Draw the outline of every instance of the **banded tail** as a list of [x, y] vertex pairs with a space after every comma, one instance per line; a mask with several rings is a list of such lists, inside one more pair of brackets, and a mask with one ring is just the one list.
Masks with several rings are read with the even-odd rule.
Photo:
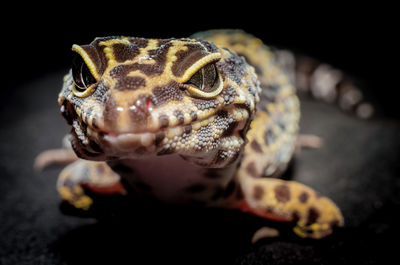
[[307, 56], [295, 54], [292, 51], [276, 49], [274, 52], [277, 63], [285, 70], [300, 93], [309, 93], [313, 97], [324, 102], [331, 103], [336, 103], [343, 111], [350, 112], [354, 112], [359, 118], [368, 119], [373, 115], [374, 109], [370, 103], [364, 101], [364, 95], [354, 79], [350, 77], [340, 70], [328, 64], [320, 62], [317, 60]]

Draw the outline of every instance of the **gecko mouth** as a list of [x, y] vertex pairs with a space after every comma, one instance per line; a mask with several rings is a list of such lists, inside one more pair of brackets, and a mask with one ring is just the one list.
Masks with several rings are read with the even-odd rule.
[[[72, 146], [79, 157], [92, 160], [104, 160], [116, 158], [137, 158], [149, 155], [157, 155], [170, 154], [175, 152], [180, 140], [188, 138], [194, 128], [198, 129], [211, 121], [213, 116], [208, 117], [207, 119], [199, 120], [190, 124], [164, 128], [154, 132], [142, 132], [138, 133], [130, 132], [123, 132], [125, 133], [103, 131], [90, 125], [90, 123], [86, 123], [75, 111], [72, 106], [66, 106], [63, 115], [72, 126], [71, 131], [71, 140]], [[185, 150], [189, 151], [192, 146], [188, 142]]]
[[79, 157], [92, 160], [103, 160], [119, 158], [137, 158], [150, 155], [160, 155], [176, 153], [183, 155], [200, 155], [203, 153], [211, 153], [215, 151], [220, 144], [220, 137], [233, 134], [233, 131], [239, 131], [243, 129], [247, 122], [249, 114], [248, 110], [244, 108], [237, 110], [225, 111], [214, 113], [207, 117], [194, 121], [189, 124], [163, 128], [153, 132], [110, 132], [102, 131], [80, 117], [84, 114], [78, 115], [68, 101], [63, 111], [63, 114], [72, 126], [72, 146]]
[[75, 152], [77, 152], [80, 157], [88, 159], [97, 158], [96, 160], [101, 160], [104, 158], [114, 158], [141, 157], [147, 155], [162, 154], [165, 147], [163, 141], [168, 142], [168, 138], [180, 137], [185, 136], [185, 133], [189, 133], [189, 127], [191, 131], [191, 125], [172, 127], [156, 132], [142, 132], [138, 133], [128, 132], [124, 133], [110, 132], [106, 132], [98, 130], [85, 123], [80, 118], [73, 121], [72, 124], [71, 134], [73, 137], [72, 141]]

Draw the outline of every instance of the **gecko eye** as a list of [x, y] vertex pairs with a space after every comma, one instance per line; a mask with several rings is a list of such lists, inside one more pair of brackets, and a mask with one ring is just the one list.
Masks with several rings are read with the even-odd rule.
[[196, 72], [186, 83], [186, 84], [194, 86], [204, 92], [211, 92], [217, 89], [218, 88], [219, 80], [216, 68], [215, 69], [215, 64], [208, 64], [203, 67]]
[[76, 89], [78, 93], [81, 93], [88, 89], [91, 85], [97, 82], [98, 81], [94, 78], [86, 64], [82, 58], [79, 54], [74, 53], [72, 63], [72, 74], [75, 85], [75, 89]]

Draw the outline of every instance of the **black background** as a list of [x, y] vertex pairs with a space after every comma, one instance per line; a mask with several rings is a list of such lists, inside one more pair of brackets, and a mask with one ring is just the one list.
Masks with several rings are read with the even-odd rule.
[[[116, 220], [109, 223], [76, 220], [56, 214], [57, 196], [53, 187], [58, 171], [36, 174], [30, 179], [32, 158], [40, 148], [56, 147], [66, 127], [46, 130], [62, 118], [47, 115], [47, 111], [57, 110], [55, 100], [60, 87], [40, 89], [40, 85], [61, 84], [61, 73], [66, 72], [70, 64], [70, 49], [73, 43], [86, 44], [98, 36], [118, 35], [163, 38], [188, 36], [195, 32], [215, 28], [240, 28], [259, 37], [266, 43], [295, 50], [329, 63], [362, 81], [363, 89], [377, 107], [380, 117], [391, 118], [396, 124], [400, 115], [398, 100], [398, 47], [395, 38], [398, 33], [394, 9], [386, 6], [360, 6], [352, 7], [347, 4], [331, 4], [300, 6], [284, 3], [280, 5], [268, 3], [236, 3], [188, 2], [182, 6], [148, 2], [143, 4], [112, 2], [83, 7], [81, 2], [55, 2], [43, 6], [15, 4], [3, 9], [2, 20], [1, 63], [3, 68], [0, 103], [1, 123], [1, 147], [0, 232], [0, 264], [73, 264], [84, 262], [136, 261], [141, 264], [156, 260], [189, 264], [222, 263], [227, 256], [226, 264], [262, 264], [267, 261], [272, 264], [316, 264], [379, 263], [383, 258], [387, 263], [396, 252], [389, 242], [399, 235], [397, 212], [400, 208], [398, 193], [399, 154], [398, 127], [389, 125], [387, 131], [374, 129], [376, 125], [366, 125], [348, 120], [325, 106], [316, 105], [318, 109], [332, 114], [332, 121], [341, 121], [343, 132], [338, 131], [339, 138], [364, 139], [359, 142], [360, 154], [348, 147], [332, 148], [339, 153], [343, 150], [353, 156], [355, 168], [362, 163], [354, 182], [356, 195], [345, 195], [354, 201], [374, 201], [386, 204], [375, 208], [367, 204], [353, 211], [352, 207], [359, 204], [340, 205], [351, 219], [347, 229], [320, 243], [300, 240], [289, 236], [289, 240], [272, 241], [252, 247], [237, 242], [246, 242], [260, 221], [246, 218], [239, 214], [183, 210], [171, 211], [163, 209], [157, 214], [144, 209], [140, 211], [146, 218], [134, 217], [135, 225], [131, 226], [132, 217], [124, 221]], [[29, 131], [19, 131], [18, 122], [36, 112], [49, 120], [30, 120]], [[354, 124], [355, 129], [366, 130], [365, 136], [345, 136], [346, 124]], [[232, 234], [237, 224], [250, 227], [236, 234]], [[224, 214], [234, 221], [225, 224]], [[313, 102], [305, 113], [313, 113]], [[51, 185], [45, 185], [46, 177], [51, 177]], [[170, 244], [175, 237], [183, 242]], [[22, 168], [12, 172], [8, 168]], [[194, 229], [192, 223], [202, 226]], [[327, 180], [333, 187], [335, 181]], [[310, 127], [319, 125], [308, 122]], [[372, 179], [380, 172], [379, 179]], [[336, 171], [326, 174], [335, 176]], [[180, 231], [176, 236], [173, 231]]]

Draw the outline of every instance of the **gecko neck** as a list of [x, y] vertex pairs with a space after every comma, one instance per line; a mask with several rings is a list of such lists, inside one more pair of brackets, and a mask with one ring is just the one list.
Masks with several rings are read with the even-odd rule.
[[226, 168], [204, 168], [186, 161], [178, 155], [165, 155], [163, 156], [155, 156], [138, 159], [126, 159], [116, 160], [108, 162], [112, 169], [118, 173], [123, 178], [123, 182], [128, 186], [127, 190], [131, 191], [135, 196], [144, 196], [149, 195], [163, 202], [178, 204], [183, 204], [195, 202], [214, 203], [210, 198], [216, 197], [215, 192], [225, 189], [234, 176], [239, 163], [239, 159]]

